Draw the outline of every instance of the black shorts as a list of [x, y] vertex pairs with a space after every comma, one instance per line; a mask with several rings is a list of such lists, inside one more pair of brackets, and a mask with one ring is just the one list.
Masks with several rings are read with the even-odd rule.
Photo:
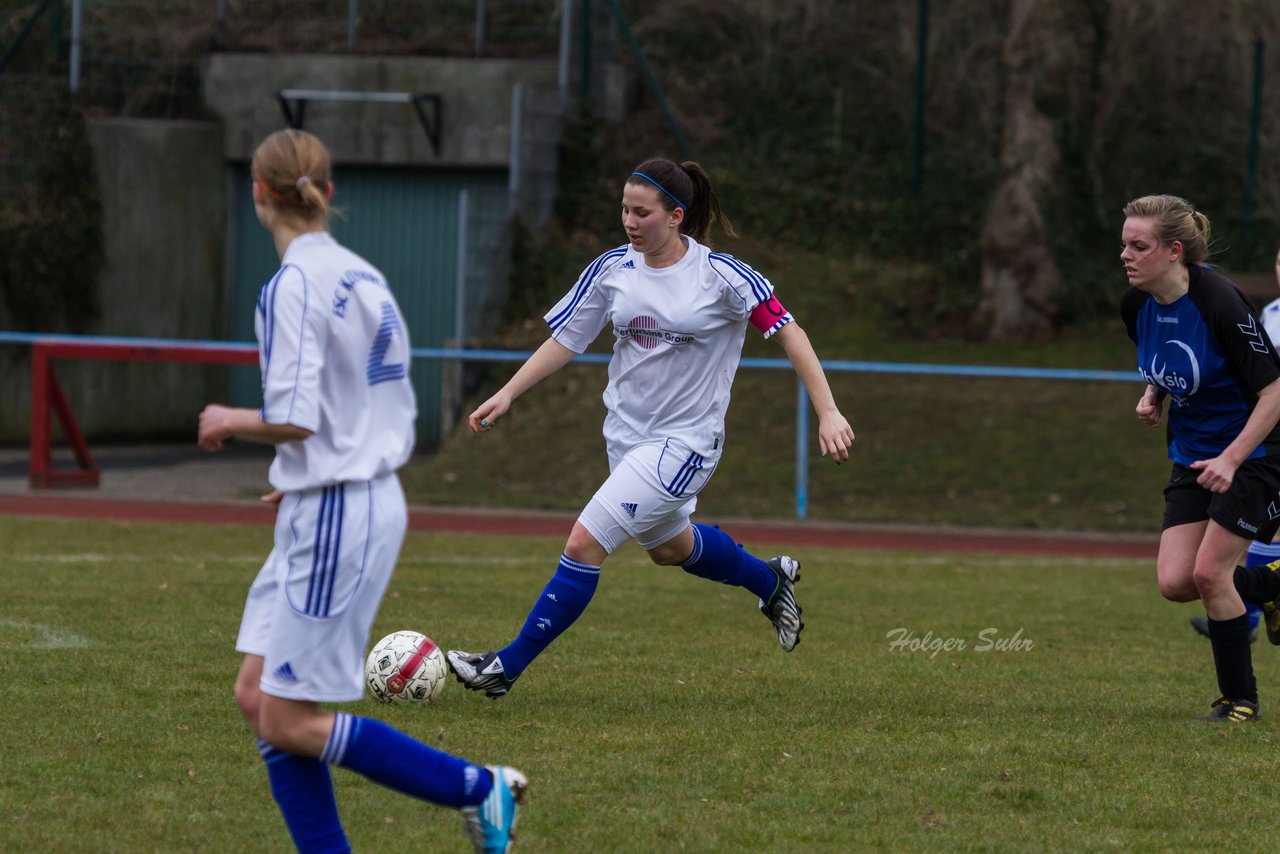
[[1226, 529], [1246, 539], [1271, 541], [1280, 527], [1280, 456], [1266, 456], [1245, 461], [1236, 471], [1230, 489], [1224, 493], [1214, 493], [1195, 482], [1200, 472], [1175, 463], [1168, 483], [1164, 490], [1165, 506], [1162, 529], [1211, 519]]

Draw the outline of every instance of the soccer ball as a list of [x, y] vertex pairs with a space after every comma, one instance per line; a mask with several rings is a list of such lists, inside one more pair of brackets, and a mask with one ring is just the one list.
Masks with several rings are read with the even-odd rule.
[[403, 630], [389, 634], [374, 645], [366, 661], [366, 681], [371, 694], [380, 702], [413, 704], [430, 702], [438, 696], [446, 683], [448, 671], [444, 657], [438, 646], [428, 637], [415, 631]]

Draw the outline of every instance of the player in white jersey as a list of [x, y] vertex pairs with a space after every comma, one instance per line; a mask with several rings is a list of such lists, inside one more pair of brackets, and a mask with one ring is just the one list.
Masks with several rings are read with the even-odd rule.
[[416, 408], [409, 376], [411, 353], [404, 319], [381, 272], [339, 243], [327, 232], [328, 204], [333, 192], [329, 154], [317, 137], [289, 129], [272, 134], [255, 150], [253, 195], [258, 218], [272, 236], [283, 265], [261, 291], [256, 316], [263, 394], [261, 410], [208, 405], [199, 418], [199, 446], [215, 452], [231, 437], [272, 444], [277, 452], [268, 477], [275, 490], [267, 499], [278, 504], [274, 547], [249, 591], [236, 647], [245, 656], [234, 688], [237, 704], [257, 737], [273, 794], [299, 851], [350, 851], [337, 810], [328, 765], [341, 765], [410, 796], [461, 809], [464, 827], [478, 852], [506, 851], [526, 779], [514, 768], [480, 766], [436, 750], [376, 720], [320, 710], [319, 702], [350, 702], [363, 696], [363, 662], [371, 625], [393, 571], [407, 526], [407, 508], [396, 471], [412, 454]]
[[448, 652], [449, 664], [463, 685], [496, 698], [505, 695], [532, 660], [583, 613], [595, 591], [604, 559], [633, 537], [659, 565], [678, 565], [695, 576], [745, 588], [755, 594], [784, 651], [794, 649], [804, 624], [793, 593], [801, 565], [787, 555], [764, 561], [743, 550], [719, 527], [690, 522], [697, 495], [710, 478], [724, 448], [724, 419], [748, 324], [780, 343], [807, 389], [818, 415], [819, 449], [837, 463], [846, 461], [855, 435], [837, 407], [817, 357], [804, 332], [777, 299], [768, 280], [745, 263], [709, 248], [709, 232], [716, 220], [733, 236], [707, 175], [697, 163], [653, 159], [640, 164], [624, 184], [621, 219], [629, 244], [604, 253], [587, 267], [572, 290], [545, 316], [552, 335], [499, 392], [470, 414], [470, 427], [479, 433], [491, 430], [519, 395], [584, 351], [607, 325], [616, 335], [604, 398], [607, 411], [604, 430], [611, 472], [573, 526], [556, 570], [515, 639], [504, 648], [489, 653]]

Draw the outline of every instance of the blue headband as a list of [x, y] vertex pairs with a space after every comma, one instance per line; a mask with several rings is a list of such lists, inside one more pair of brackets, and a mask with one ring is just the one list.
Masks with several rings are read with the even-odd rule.
[[679, 207], [687, 212], [686, 206], [676, 197], [669, 191], [659, 183], [649, 176], [641, 172], [636, 172], [630, 173], [634, 176], [638, 176], [648, 181], [660, 190], [672, 200]]

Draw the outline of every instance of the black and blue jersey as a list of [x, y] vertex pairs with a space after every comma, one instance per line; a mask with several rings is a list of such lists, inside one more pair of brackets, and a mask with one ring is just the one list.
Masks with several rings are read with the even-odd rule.
[[[1257, 393], [1280, 377], [1280, 362], [1250, 302], [1229, 279], [1211, 269], [1190, 265], [1188, 293], [1168, 305], [1161, 305], [1150, 294], [1131, 287], [1122, 298], [1121, 311], [1129, 335], [1137, 347], [1138, 367], [1144, 381], [1166, 391], [1171, 399], [1168, 418], [1169, 457], [1183, 466], [1216, 457], [1239, 435], [1257, 403]], [[1280, 453], [1280, 425], [1275, 426], [1248, 458], [1255, 458]]]

